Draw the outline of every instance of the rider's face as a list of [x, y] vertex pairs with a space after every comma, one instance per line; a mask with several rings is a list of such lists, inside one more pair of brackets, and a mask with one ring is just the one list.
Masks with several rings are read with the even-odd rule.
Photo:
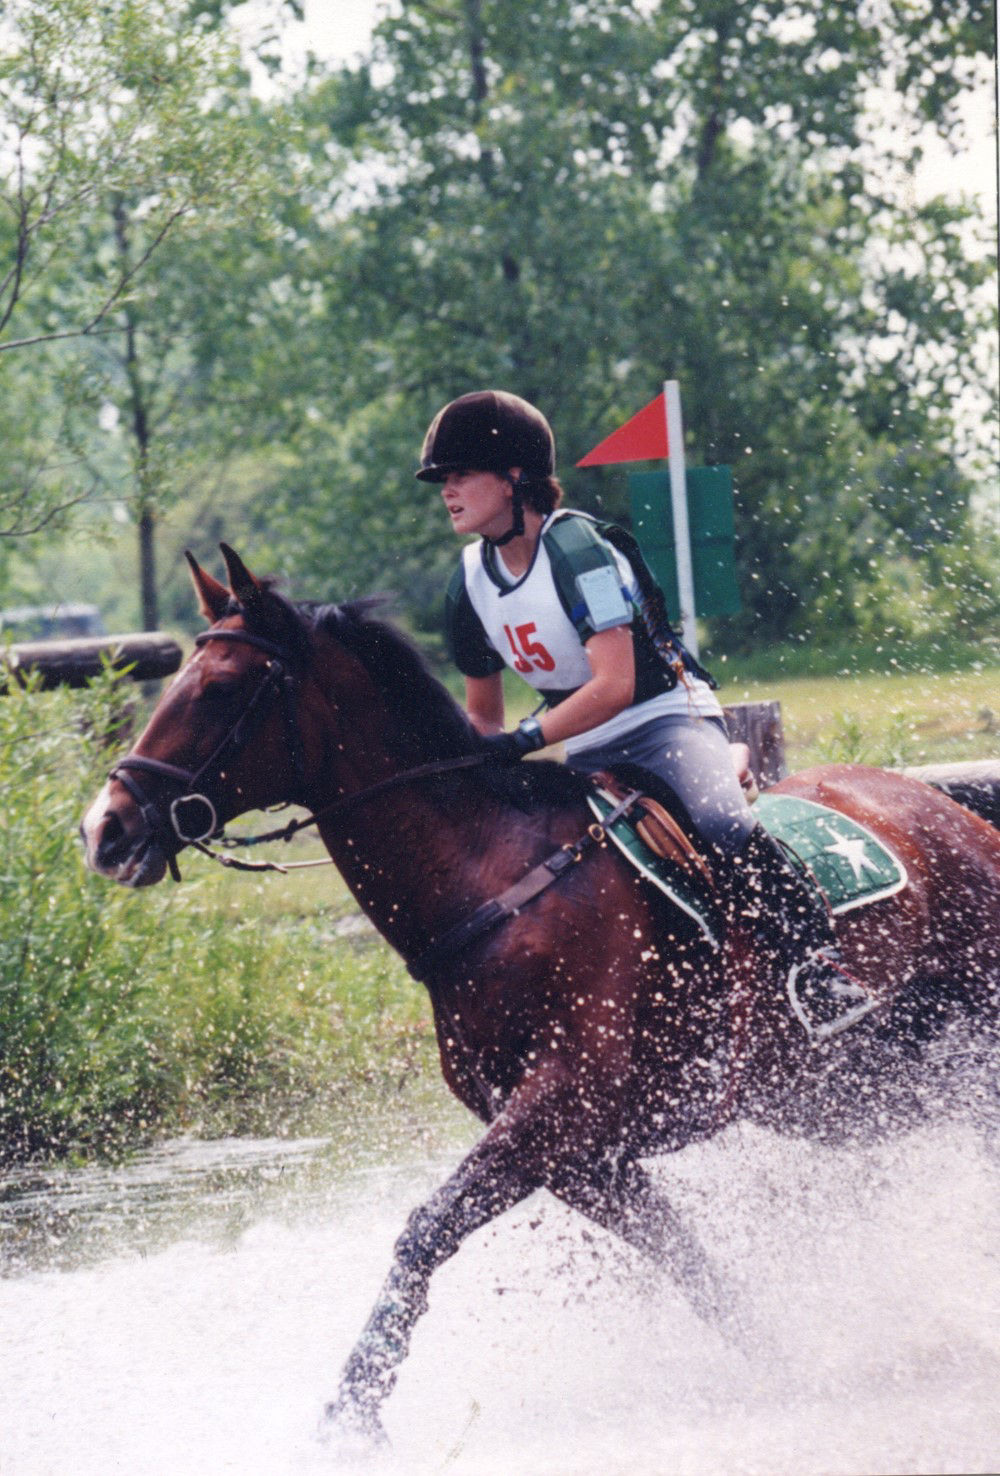
[[[492, 472], [471, 470], [450, 473], [441, 488], [442, 497], [452, 522], [453, 530], [459, 535], [479, 534], [494, 538], [499, 537], [510, 529], [512, 521], [511, 503], [513, 490], [511, 480]], [[519, 471], [515, 467], [509, 476], [516, 477]]]

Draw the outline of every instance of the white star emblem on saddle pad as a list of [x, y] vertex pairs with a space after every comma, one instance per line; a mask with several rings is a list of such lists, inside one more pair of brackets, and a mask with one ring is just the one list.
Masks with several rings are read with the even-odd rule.
[[846, 860], [852, 869], [856, 880], [860, 882], [864, 869], [876, 874], [880, 868], [869, 859], [866, 851], [866, 841], [861, 837], [852, 837], [837, 835], [831, 828], [831, 834], [835, 834], [835, 844], [823, 848], [827, 853], [839, 856]]

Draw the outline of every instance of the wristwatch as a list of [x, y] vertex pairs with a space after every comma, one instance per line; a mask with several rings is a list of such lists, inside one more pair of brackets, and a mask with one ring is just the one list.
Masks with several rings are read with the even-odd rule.
[[534, 716], [528, 716], [519, 722], [517, 732], [523, 740], [525, 751], [529, 752], [543, 748], [546, 744], [540, 721]]

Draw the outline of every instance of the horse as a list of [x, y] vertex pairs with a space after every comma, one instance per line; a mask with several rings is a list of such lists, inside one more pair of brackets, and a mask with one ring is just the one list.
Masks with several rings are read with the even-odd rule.
[[735, 1326], [726, 1282], [641, 1158], [681, 1149], [740, 1120], [829, 1142], [910, 1126], [937, 1108], [935, 1082], [953, 1038], [984, 1039], [997, 1024], [1000, 971], [1000, 830], [921, 781], [863, 766], [827, 765], [787, 778], [776, 790], [822, 803], [861, 821], [902, 859], [908, 880], [898, 892], [836, 919], [844, 959], [877, 999], [879, 1007], [843, 1034], [822, 1042], [807, 1040], [768, 961], [736, 923], [720, 947], [624, 861], [586, 804], [588, 781], [559, 763], [535, 759], [505, 769], [484, 761], [484, 743], [411, 643], [367, 601], [294, 605], [223, 544], [228, 588], [187, 557], [207, 631], [159, 701], [133, 750], [117, 762], [81, 824], [88, 867], [131, 888], [158, 883], [186, 844], [202, 845], [239, 814], [285, 802], [306, 809], [358, 904], [428, 990], [444, 1080], [485, 1127], [481, 1138], [447, 1180], [405, 1222], [386, 1279], [323, 1416], [325, 1428], [382, 1440], [381, 1413], [426, 1302], [431, 1275], [473, 1232], [541, 1188], [658, 1262], [702, 1315], [730, 1333]]

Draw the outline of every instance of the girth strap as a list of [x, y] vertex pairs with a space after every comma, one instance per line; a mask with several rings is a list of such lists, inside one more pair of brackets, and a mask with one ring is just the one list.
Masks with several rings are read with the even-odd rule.
[[416, 980], [426, 984], [436, 968], [452, 955], [503, 923], [554, 883], [564, 872], [580, 862], [588, 851], [604, 842], [606, 830], [626, 814], [641, 796], [641, 791], [631, 791], [600, 823], [593, 823], [576, 842], [561, 847], [497, 897], [480, 906], [468, 917], [448, 930], [406, 966]]

